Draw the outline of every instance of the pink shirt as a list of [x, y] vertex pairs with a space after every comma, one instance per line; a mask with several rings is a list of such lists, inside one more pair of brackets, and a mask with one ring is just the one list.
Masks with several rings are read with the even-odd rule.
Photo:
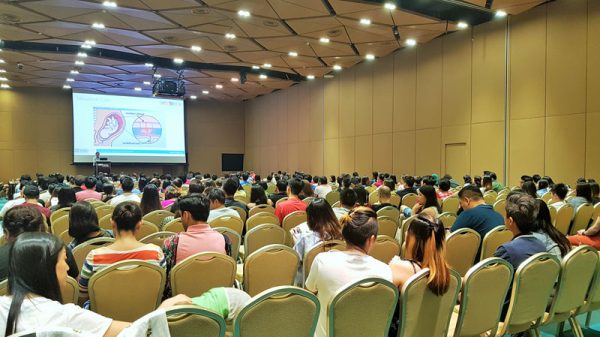
[[161, 204], [162, 208], [165, 208], [172, 205], [175, 201], [175, 199], [169, 199], [161, 201]]
[[199, 224], [197, 225], [189, 226], [186, 232], [181, 232], [179, 235], [179, 239], [177, 249], [176, 263], [180, 262], [191, 255], [202, 252], [216, 252], [226, 254], [225, 245], [225, 240], [222, 234], [212, 229], [209, 224]]
[[101, 200], [101, 193], [95, 191], [91, 189], [87, 189], [76, 193], [76, 200], [79, 201], [88, 199], [92, 199]]
[[296, 198], [292, 198], [282, 202], [276, 206], [275, 215], [279, 218], [281, 225], [283, 222], [283, 220], [286, 216], [295, 211], [306, 211], [307, 205], [301, 200]]

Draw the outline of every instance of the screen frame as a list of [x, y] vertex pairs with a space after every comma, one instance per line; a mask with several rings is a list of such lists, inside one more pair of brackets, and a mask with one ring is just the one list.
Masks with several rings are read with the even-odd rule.
[[[187, 115], [187, 99], [174, 97], [173, 100], [179, 100], [183, 102], [184, 135], [184, 140], [185, 162], [183, 163], [146, 162], [112, 162], [112, 166], [142, 166], [146, 165], [161, 166], [185, 166], [189, 165], [188, 138], [187, 126], [188, 122]], [[71, 137], [72, 141], [71, 152], [72, 166], [86, 166], [93, 165], [93, 162], [75, 162], [75, 139], [74, 116], [75, 118], [73, 100], [73, 94], [89, 94], [103, 96], [115, 96], [137, 98], [157, 98], [168, 99], [172, 96], [165, 97], [159, 96], [155, 97], [137, 96], [118, 94], [100, 93], [90, 92], [79, 90], [72, 90], [70, 103], [71, 105]], [[107, 158], [110, 162], [110, 157]]]

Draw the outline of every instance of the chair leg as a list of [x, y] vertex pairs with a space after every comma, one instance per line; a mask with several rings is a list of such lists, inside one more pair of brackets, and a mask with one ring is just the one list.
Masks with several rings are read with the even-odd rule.
[[581, 327], [578, 321], [577, 320], [576, 316], [573, 316], [569, 317], [569, 322], [572, 328], [573, 333], [575, 337], [584, 337], [584, 335]]
[[588, 328], [589, 328], [591, 321], [592, 311], [588, 312], [586, 316], [585, 327]]

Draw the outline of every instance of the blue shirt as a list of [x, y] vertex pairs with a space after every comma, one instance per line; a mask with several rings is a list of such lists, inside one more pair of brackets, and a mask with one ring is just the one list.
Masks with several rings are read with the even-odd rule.
[[464, 211], [458, 216], [451, 229], [451, 233], [463, 228], [469, 228], [474, 230], [479, 233], [482, 241], [486, 234], [495, 227], [500, 226], [504, 224], [504, 219], [502, 215], [495, 211], [491, 205], [483, 204]]
[[530, 257], [538, 253], [546, 252], [546, 246], [532, 234], [520, 235], [508, 242], [500, 246], [496, 251], [494, 255], [495, 257], [499, 257], [510, 263], [516, 271], [520, 264]]

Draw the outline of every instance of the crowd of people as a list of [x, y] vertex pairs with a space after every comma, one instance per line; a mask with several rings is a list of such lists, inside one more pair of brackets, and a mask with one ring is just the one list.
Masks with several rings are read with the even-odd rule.
[[[552, 225], [549, 207], [557, 208], [569, 204], [576, 208], [581, 205], [599, 203], [598, 184], [592, 179], [579, 179], [573, 191], [564, 183], [554, 183], [550, 177], [522, 175], [520, 184], [507, 195], [505, 217], [485, 202], [484, 195], [491, 191], [499, 192], [504, 189], [493, 172], [484, 172], [484, 176], [464, 176], [462, 185], [448, 175], [441, 177], [435, 174], [421, 177], [407, 175], [400, 178], [386, 173], [373, 172], [372, 177], [361, 176], [357, 173], [326, 177], [300, 173], [274, 172], [263, 178], [251, 172], [219, 176], [189, 172], [187, 176], [153, 175], [67, 177], [57, 174], [21, 177], [13, 192], [5, 185], [2, 191], [4, 202], [1, 211], [4, 245], [0, 246], [0, 281], [8, 278], [8, 296], [0, 297], [0, 316], [7, 325], [0, 327], [6, 334], [48, 326], [64, 326], [103, 336], [115, 336], [129, 325], [88, 311], [87, 292], [88, 281], [97, 272], [116, 262], [133, 259], [147, 261], [165, 269], [167, 276], [173, 267], [191, 255], [201, 252], [215, 252], [232, 255], [231, 243], [228, 237], [212, 229], [209, 222], [221, 216], [240, 217], [239, 213], [230, 207], [235, 206], [247, 212], [254, 206], [272, 205], [280, 222], [294, 211], [306, 211], [306, 221], [291, 230], [295, 248], [300, 258], [320, 241], [345, 240], [346, 250], [317, 254], [306, 279], [301, 265], [298, 270], [295, 283], [317, 294], [322, 304], [316, 337], [327, 336], [327, 305], [337, 290], [349, 282], [368, 276], [376, 276], [390, 281], [400, 288], [412, 276], [422, 269], [429, 269], [428, 287], [435, 295], [443, 295], [449, 288], [450, 274], [445, 255], [446, 235], [463, 228], [472, 228], [482, 237], [501, 224], [513, 233], [514, 239], [498, 247], [495, 255], [509, 262], [516, 270], [523, 261], [537, 253], [548, 252], [560, 259], [568, 253], [573, 245], [588, 244], [600, 250], [600, 219], [575, 235], [567, 237]], [[396, 256], [386, 264], [369, 256], [378, 234], [377, 211], [385, 207], [396, 207], [404, 217], [415, 216], [407, 230], [402, 257]], [[216, 298], [230, 308], [225, 318], [232, 319], [251, 298], [240, 289], [218, 288], [193, 299], [181, 294], [171, 298], [170, 286], [167, 281], [162, 307], [192, 303], [211, 308]], [[167, 239], [162, 246], [141, 243], [136, 237], [145, 214], [168, 208], [174, 215], [155, 225], [161, 228], [175, 218], [181, 219], [184, 230]], [[67, 245], [49, 233], [51, 213], [70, 206], [68, 234], [74, 239]], [[79, 271], [71, 251], [86, 241], [101, 237], [115, 238], [112, 244], [90, 251]], [[79, 305], [60, 305], [60, 287], [68, 275], [78, 280], [82, 297]], [[454, 224], [447, 230], [439, 220], [443, 199], [457, 197], [460, 207]], [[100, 229], [98, 217], [91, 202], [98, 200], [115, 207], [111, 216], [112, 230]], [[417, 195], [413, 208], [391, 202], [393, 193], [402, 198], [410, 194]], [[333, 191], [339, 191], [339, 205], [330, 205], [326, 196]], [[369, 204], [369, 190], [376, 190], [379, 202]], [[552, 196], [548, 204], [540, 198], [548, 193]], [[397, 316], [390, 333], [397, 327]]]

